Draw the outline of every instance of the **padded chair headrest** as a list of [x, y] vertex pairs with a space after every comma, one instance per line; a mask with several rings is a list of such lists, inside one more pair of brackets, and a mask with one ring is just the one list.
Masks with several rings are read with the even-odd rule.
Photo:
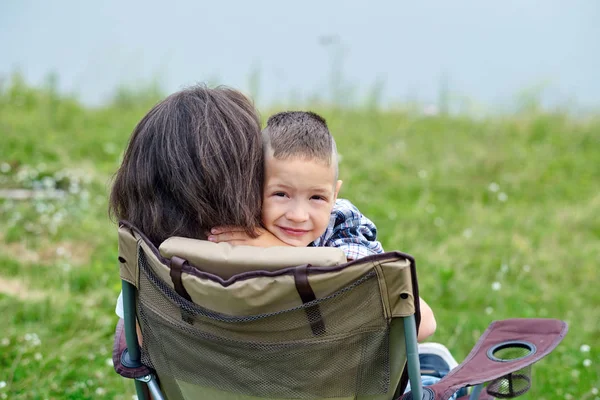
[[250, 246], [233, 246], [226, 243], [218, 244], [201, 240], [178, 237], [167, 238], [157, 249], [141, 231], [125, 221], [121, 221], [119, 229], [119, 257], [121, 278], [139, 288], [140, 274], [139, 251], [143, 251], [148, 268], [170, 287], [174, 289], [173, 276], [170, 261], [175, 257], [186, 260], [192, 265], [180, 273], [182, 287], [187, 291], [193, 302], [214, 311], [229, 315], [249, 315], [248, 313], [267, 313], [303, 305], [303, 300], [297, 293], [296, 271], [298, 266], [312, 265], [303, 271], [316, 298], [323, 298], [355, 282], [370, 271], [375, 270], [380, 284], [380, 290], [388, 318], [410, 315], [415, 312], [415, 298], [417, 292], [413, 290], [414, 260], [408, 255], [397, 252], [383, 253], [348, 262], [343, 251], [339, 248], [323, 247], [281, 247], [261, 248]]
[[221, 277], [227, 279], [234, 275], [245, 272], [259, 270], [266, 270], [271, 271], [293, 266], [306, 264], [322, 266], [336, 266], [347, 262], [344, 252], [338, 248], [326, 247], [312, 248], [308, 249], [303, 247], [281, 247], [259, 248], [252, 246], [233, 246], [227, 243], [217, 243], [181, 237], [171, 237], [163, 242], [158, 249], [162, 257], [169, 258], [176, 256], [186, 260], [199, 269]]

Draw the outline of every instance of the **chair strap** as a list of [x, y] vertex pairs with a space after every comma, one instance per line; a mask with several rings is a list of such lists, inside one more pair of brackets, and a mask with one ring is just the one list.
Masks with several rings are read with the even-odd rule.
[[183, 265], [188, 261], [176, 256], [172, 256], [170, 266], [170, 276], [176, 292], [182, 297], [191, 302], [191, 297], [183, 285], [182, 280], [182, 275]]
[[[308, 268], [308, 265], [302, 265], [294, 268], [294, 278], [297, 291], [303, 303], [306, 304], [316, 300], [316, 296], [310, 285], [307, 272]], [[324, 323], [318, 303], [310, 306], [305, 309], [310, 326], [312, 331], [315, 336], [321, 335], [326, 332]]]

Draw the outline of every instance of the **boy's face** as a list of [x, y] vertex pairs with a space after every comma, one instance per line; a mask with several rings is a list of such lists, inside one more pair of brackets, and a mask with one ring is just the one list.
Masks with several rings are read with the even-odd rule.
[[336, 200], [342, 181], [336, 181], [334, 166], [327, 166], [322, 163], [295, 158], [284, 160], [278, 160], [272, 156], [267, 156], [265, 160], [265, 180], [263, 196], [262, 221], [266, 229], [282, 241], [290, 245], [300, 247], [306, 246], [322, 235], [329, 224], [330, 214]]

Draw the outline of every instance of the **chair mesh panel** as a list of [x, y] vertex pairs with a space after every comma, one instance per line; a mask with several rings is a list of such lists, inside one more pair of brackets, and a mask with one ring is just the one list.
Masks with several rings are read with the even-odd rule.
[[518, 397], [526, 393], [531, 387], [532, 380], [531, 379], [531, 365], [519, 370], [508, 374], [489, 383], [486, 389], [488, 394], [496, 398], [502, 399], [506, 399]]
[[[293, 308], [267, 314], [243, 316], [230, 316], [208, 310], [185, 300], [155, 275], [146, 262], [144, 254], [139, 251], [140, 279], [138, 313], [143, 333], [142, 361], [157, 371], [158, 376], [231, 392], [261, 397], [296, 398], [320, 398], [383, 394], [389, 390], [389, 327], [385, 319], [375, 272], [371, 271], [350, 285], [324, 298]], [[324, 323], [324, 332], [313, 333], [307, 314], [317, 310]]]

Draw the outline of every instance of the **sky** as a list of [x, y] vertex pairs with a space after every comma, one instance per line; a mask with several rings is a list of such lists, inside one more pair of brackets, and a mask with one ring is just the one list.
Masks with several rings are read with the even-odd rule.
[[87, 104], [100, 104], [110, 98], [118, 86], [140, 87], [156, 82], [167, 92], [201, 81], [216, 82], [253, 92], [259, 104], [316, 97], [341, 101], [364, 99], [377, 84], [384, 103], [409, 101], [436, 102], [442, 90], [447, 90], [453, 98], [462, 98], [491, 107], [509, 104], [524, 93], [541, 93], [544, 101], [574, 103], [584, 107], [600, 107], [600, 2], [593, 0], [553, 1], [506, 0], [502, 1], [431, 0], [422, 2], [337, 0], [271, 1], [115, 1], [89, 2], [62, 0], [52, 2], [7, 0], [0, 3], [0, 77], [6, 77], [19, 70], [30, 83], [39, 84], [52, 72], [58, 74], [60, 90], [76, 94]]

